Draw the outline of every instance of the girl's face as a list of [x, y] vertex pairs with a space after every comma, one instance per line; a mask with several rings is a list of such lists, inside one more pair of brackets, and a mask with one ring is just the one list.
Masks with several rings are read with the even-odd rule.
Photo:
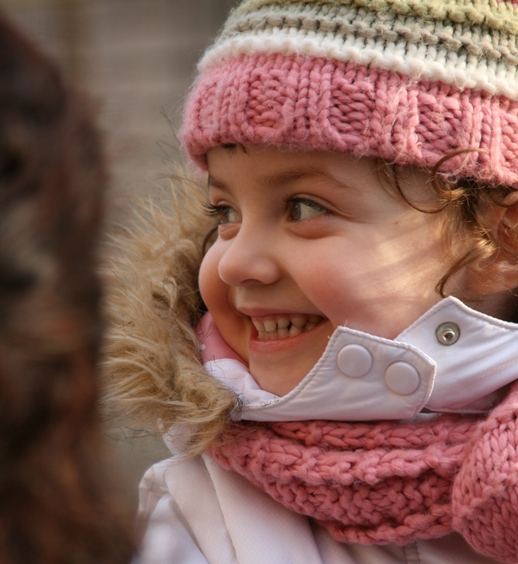
[[[250, 372], [261, 388], [281, 396], [295, 387], [319, 360], [335, 327], [342, 325], [388, 339], [394, 338], [441, 299], [434, 287], [449, 265], [442, 243], [441, 231], [444, 220], [442, 213], [430, 214], [416, 210], [380, 180], [379, 164], [375, 160], [354, 158], [343, 154], [283, 152], [275, 149], [236, 146], [232, 148], [215, 147], [208, 154], [210, 201], [213, 213], [219, 222], [218, 237], [203, 260], [199, 281], [202, 296], [225, 341], [248, 363]], [[433, 205], [435, 196], [423, 173], [408, 172], [399, 179], [404, 195], [419, 207]]]

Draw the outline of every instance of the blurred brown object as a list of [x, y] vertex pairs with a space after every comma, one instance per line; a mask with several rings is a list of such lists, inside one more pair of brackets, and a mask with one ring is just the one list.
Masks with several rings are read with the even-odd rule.
[[105, 455], [97, 405], [98, 391], [97, 365], [102, 329], [100, 309], [100, 285], [96, 274], [98, 237], [101, 224], [106, 177], [100, 140], [87, 103], [64, 85], [60, 71], [0, 15], [0, 563], [128, 563], [132, 555], [131, 515], [110, 493], [114, 481]]

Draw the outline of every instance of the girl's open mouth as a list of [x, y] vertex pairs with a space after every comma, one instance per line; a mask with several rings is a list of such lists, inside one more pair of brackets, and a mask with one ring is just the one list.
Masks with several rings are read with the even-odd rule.
[[302, 314], [290, 315], [285, 315], [258, 317], [251, 318], [252, 322], [258, 333], [258, 339], [262, 341], [284, 339], [297, 336], [305, 332], [312, 330], [324, 320], [323, 316], [315, 315], [306, 315]]

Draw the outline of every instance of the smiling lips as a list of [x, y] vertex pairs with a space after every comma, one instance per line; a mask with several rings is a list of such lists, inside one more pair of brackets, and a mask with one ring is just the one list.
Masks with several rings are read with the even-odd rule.
[[297, 336], [314, 328], [323, 321], [324, 317], [316, 315], [308, 315], [299, 314], [291, 316], [287, 315], [270, 316], [259, 318], [251, 318], [253, 324], [257, 330], [259, 340], [267, 340], [282, 339]]

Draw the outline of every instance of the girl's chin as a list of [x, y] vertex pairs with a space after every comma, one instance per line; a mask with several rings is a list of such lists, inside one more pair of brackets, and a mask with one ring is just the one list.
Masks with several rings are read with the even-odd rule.
[[310, 370], [310, 369], [302, 373], [295, 369], [287, 370], [283, 368], [277, 370], [273, 369], [268, 371], [260, 370], [252, 371], [250, 372], [259, 387], [265, 391], [281, 397], [292, 391], [304, 378]]
[[254, 379], [262, 389], [279, 396], [287, 394], [299, 384], [312, 369], [324, 353], [329, 337], [329, 329], [322, 324], [314, 329], [296, 336], [282, 339], [268, 340], [250, 339], [249, 346], [249, 370]]

